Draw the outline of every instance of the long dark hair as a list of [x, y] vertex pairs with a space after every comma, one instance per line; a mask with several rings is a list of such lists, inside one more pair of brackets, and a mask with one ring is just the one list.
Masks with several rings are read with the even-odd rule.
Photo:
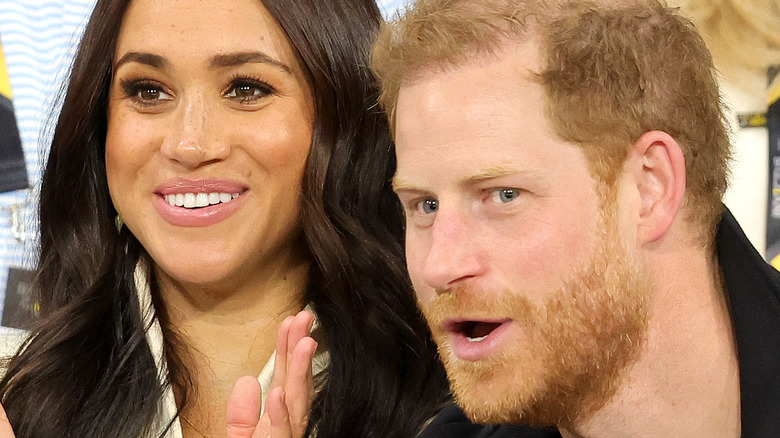
[[[307, 71], [315, 97], [316, 122], [303, 187], [303, 231], [313, 260], [305, 299], [312, 303], [325, 330], [332, 363], [312, 409], [310, 427], [316, 427], [319, 437], [413, 437], [447, 395], [446, 378], [436, 358], [434, 346], [416, 308], [403, 260], [401, 213], [389, 184], [395, 165], [388, 128], [382, 114], [374, 106], [378, 89], [367, 64], [369, 47], [381, 19], [373, 0], [264, 0], [265, 5], [285, 31]], [[136, 437], [148, 435], [159, 419], [161, 400], [171, 381], [186, 393], [188, 379], [173, 348], [166, 348], [169, 382], [161, 382], [148, 344], [132, 275], [138, 261], [149, 257], [127, 228], [118, 233], [106, 180], [104, 158], [107, 98], [111, 75], [111, 57], [128, 0], [98, 0], [77, 51], [43, 178], [40, 203], [41, 254], [35, 287], [43, 316], [18, 355], [11, 359], [0, 385], [0, 398], [18, 437]]]

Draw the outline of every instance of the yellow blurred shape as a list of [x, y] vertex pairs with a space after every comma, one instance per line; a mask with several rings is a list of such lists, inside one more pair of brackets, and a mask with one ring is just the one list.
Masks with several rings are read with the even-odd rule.
[[780, 270], [780, 255], [778, 255], [773, 258], [770, 263], [775, 269]]
[[4, 53], [3, 52], [2, 45], [0, 42], [0, 93], [10, 100], [12, 100], [12, 94], [10, 80], [7, 70]]

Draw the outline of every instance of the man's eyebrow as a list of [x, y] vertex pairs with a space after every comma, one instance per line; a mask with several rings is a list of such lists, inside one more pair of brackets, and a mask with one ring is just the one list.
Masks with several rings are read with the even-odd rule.
[[212, 59], [210, 63], [210, 68], [217, 68], [232, 67], [250, 63], [258, 63], [267, 64], [284, 71], [284, 72], [292, 74], [292, 69], [281, 61], [272, 57], [265, 53], [257, 51], [253, 51], [251, 52], [240, 52], [216, 55]]
[[[522, 170], [512, 167], [497, 166], [482, 170], [464, 179], [460, 183], [461, 186], [466, 187], [476, 186], [486, 181], [510, 175], [516, 175], [520, 174], [532, 178], [543, 178], [542, 174], [534, 171]], [[401, 178], [396, 174], [391, 181], [392, 187], [394, 191], [426, 191], [414, 184]]]
[[415, 191], [419, 190], [419, 188], [401, 178], [396, 174], [391, 180], [392, 189], [395, 191], [401, 191], [405, 190], [410, 191], [414, 190]]
[[463, 184], [467, 186], [476, 185], [489, 180], [520, 173], [527, 173], [511, 167], [495, 166], [497, 167], [491, 167], [480, 171], [472, 175], [465, 180]]
[[[509, 175], [526, 174], [530, 175], [532, 172], [521, 171], [513, 167], [496, 166], [482, 170], [462, 180], [460, 185], [466, 187], [475, 186], [487, 181]], [[405, 180], [397, 175], [395, 175], [391, 181], [394, 190], [422, 191], [422, 189], [408, 181]]]
[[161, 56], [149, 53], [135, 52], [128, 52], [119, 59], [114, 65], [114, 70], [117, 70], [120, 66], [131, 62], [135, 62], [150, 66], [159, 69], [163, 69], [168, 66], [168, 62]]

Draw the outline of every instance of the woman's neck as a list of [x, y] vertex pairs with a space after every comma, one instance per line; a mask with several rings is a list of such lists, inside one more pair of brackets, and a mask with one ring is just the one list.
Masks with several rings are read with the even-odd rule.
[[[223, 436], [225, 428], [224, 417], [228, 398], [233, 385], [239, 377], [247, 375], [257, 376], [268, 361], [275, 348], [276, 332], [279, 325], [286, 316], [297, 313], [300, 308], [272, 315], [267, 315], [245, 323], [231, 323], [223, 324], [218, 322], [221, 318], [190, 322], [186, 327], [182, 327], [182, 340], [186, 343], [185, 366], [190, 375], [193, 387], [188, 395], [189, 400], [181, 413], [188, 420], [181, 423], [184, 429], [194, 426], [208, 436]], [[177, 401], [182, 399], [181, 388], [175, 392]], [[197, 433], [191, 436], [201, 436]]]
[[[194, 428], [210, 437], [224, 435], [224, 417], [228, 397], [233, 384], [239, 377], [246, 375], [258, 375], [269, 359], [275, 347], [277, 329], [284, 318], [295, 314], [305, 306], [303, 298], [308, 276], [308, 260], [285, 268], [251, 284], [234, 286], [230, 292], [212, 288], [186, 287], [172, 282], [160, 281], [158, 285], [164, 323], [170, 332], [174, 333], [178, 341], [176, 356], [184, 362], [179, 366], [187, 371], [194, 387], [188, 390], [188, 401], [181, 414], [187, 419], [181, 423], [186, 436], [200, 437]], [[177, 401], [182, 400], [183, 388], [174, 387], [174, 391]]]

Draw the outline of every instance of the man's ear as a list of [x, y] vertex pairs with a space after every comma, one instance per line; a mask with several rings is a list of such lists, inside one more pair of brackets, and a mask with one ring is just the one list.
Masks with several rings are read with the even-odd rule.
[[666, 234], [678, 212], [684, 195], [686, 184], [686, 172], [684, 155], [677, 141], [667, 133], [660, 131], [651, 131], [642, 135], [634, 145], [630, 154], [634, 164], [633, 171], [640, 202], [639, 208], [637, 236], [642, 243], [652, 242], [661, 238]]

